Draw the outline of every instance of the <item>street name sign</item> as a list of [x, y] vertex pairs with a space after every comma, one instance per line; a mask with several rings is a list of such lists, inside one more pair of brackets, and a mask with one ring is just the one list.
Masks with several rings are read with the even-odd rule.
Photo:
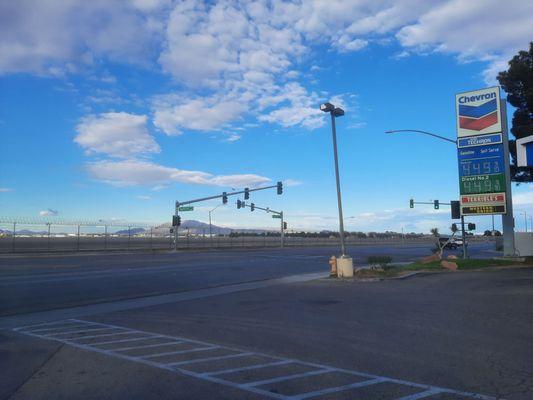
[[274, 218], [281, 219], [281, 215], [277, 214], [275, 214], [271, 216], [273, 217], [271, 218]]
[[499, 86], [475, 91], [457, 94], [456, 99], [457, 127], [457, 144], [459, 175], [461, 215], [506, 214], [506, 197], [507, 183], [505, 175], [505, 152], [509, 150], [504, 148]]
[[194, 210], [194, 207], [192, 206], [181, 206], [183, 207], [179, 207], [178, 210], [179, 211], [181, 212], [192, 211]]

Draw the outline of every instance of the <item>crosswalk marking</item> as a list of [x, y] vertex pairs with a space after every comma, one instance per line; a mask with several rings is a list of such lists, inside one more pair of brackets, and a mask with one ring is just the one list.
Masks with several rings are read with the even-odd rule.
[[[114, 325], [73, 319], [14, 328], [14, 331], [42, 339], [57, 341], [74, 347], [173, 372], [265, 396], [265, 397], [283, 400], [303, 400], [357, 389], [385, 383], [418, 389], [418, 392], [395, 399], [397, 400], [407, 400], [430, 399], [443, 394], [459, 396], [466, 399], [493, 400], [496, 398], [480, 394], [460, 391], [385, 377], [293, 359], [279, 357], [227, 347], [185, 338], [147, 332]], [[312, 391], [293, 394], [285, 394], [273, 389], [269, 390], [262, 387], [283, 382], [289, 384], [303, 378], [314, 376], [319, 381], [322, 375], [333, 372], [351, 376], [358, 381], [337, 386], [325, 387]], [[307, 372], [289, 373], [275, 377], [259, 377], [252, 381], [241, 383], [231, 380], [231, 375], [251, 371], [261, 374], [270, 367], [292, 366], [291, 365], [309, 368]], [[157, 357], [194, 354], [200, 351], [205, 352], [207, 357], [193, 358], [172, 362], [156, 362]], [[190, 349], [162, 352], [158, 347], [174, 344], [188, 344], [196, 347]], [[68, 334], [91, 332], [110, 330], [116, 330], [120, 332], [72, 337]], [[86, 343], [86, 339], [94, 339], [122, 334], [123, 338]], [[147, 354], [136, 356], [129, 355], [123, 352], [138, 349], [149, 349]], [[216, 369], [207, 371], [195, 371], [194, 367], [211, 367], [221, 361], [223, 365]], [[238, 366], [224, 365], [226, 360], [248, 363], [247, 365]], [[209, 355], [209, 352], [221, 350], [230, 353], [225, 355]], [[165, 339], [167, 342], [146, 344], [146, 340]], [[103, 349], [103, 345], [117, 345]], [[50, 335], [50, 330], [59, 331]], [[128, 343], [125, 347], [122, 343]]]

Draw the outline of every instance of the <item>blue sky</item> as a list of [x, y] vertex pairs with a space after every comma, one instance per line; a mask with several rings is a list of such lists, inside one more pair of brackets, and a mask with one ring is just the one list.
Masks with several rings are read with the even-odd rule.
[[[347, 230], [429, 231], [434, 225], [445, 229], [450, 223], [448, 209], [434, 210], [430, 207], [407, 208], [409, 199], [449, 201], [458, 197], [456, 150], [453, 145], [413, 134], [385, 135], [385, 129], [420, 128], [455, 138], [454, 93], [495, 85], [495, 76], [518, 50], [526, 48], [533, 35], [533, 5], [524, 1], [383, 1], [233, 1], [205, 2], [152, 0], [71, 2], [2, 2], [0, 15], [7, 17], [0, 29], [0, 204], [2, 216], [45, 216], [49, 218], [120, 219], [132, 221], [170, 221], [174, 202], [233, 190], [285, 181], [284, 195], [278, 197], [273, 189], [251, 197], [256, 204], [284, 211], [291, 229], [335, 229], [337, 225], [335, 187], [329, 119], [318, 110], [319, 103], [330, 100], [347, 111], [337, 122], [342, 187]], [[275, 227], [277, 222], [264, 213], [239, 210], [231, 204], [214, 211], [214, 223], [235, 227]], [[523, 225], [519, 212], [533, 210], [533, 192], [527, 184], [514, 189], [518, 229]], [[219, 202], [203, 203], [183, 217], [207, 221], [207, 212]], [[490, 216], [474, 219], [482, 230], [490, 225]]]

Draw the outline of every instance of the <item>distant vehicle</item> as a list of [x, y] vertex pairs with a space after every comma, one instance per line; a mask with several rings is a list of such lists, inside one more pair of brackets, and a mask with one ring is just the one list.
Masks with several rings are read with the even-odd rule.
[[[453, 238], [449, 240], [451, 238], [445, 237], [441, 237], [437, 240], [439, 241], [439, 245], [443, 245], [444, 243], [449, 242], [445, 245], [444, 249], [450, 249], [454, 250], [458, 248], [463, 246], [463, 240], [460, 238]], [[466, 242], [467, 247], [468, 246], [468, 242]]]

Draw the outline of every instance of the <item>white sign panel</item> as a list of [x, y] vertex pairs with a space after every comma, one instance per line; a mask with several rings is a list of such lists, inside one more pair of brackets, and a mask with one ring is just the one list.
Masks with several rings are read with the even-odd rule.
[[469, 92], [456, 94], [456, 104], [457, 134], [458, 138], [494, 133], [502, 132], [502, 124], [500, 110], [500, 98], [499, 87], [493, 87]]

